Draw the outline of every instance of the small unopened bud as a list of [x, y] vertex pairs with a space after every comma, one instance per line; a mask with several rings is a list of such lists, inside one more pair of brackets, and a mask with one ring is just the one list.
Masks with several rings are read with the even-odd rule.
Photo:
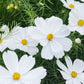
[[43, 6], [45, 5], [41, 2], [38, 3], [42, 6]]
[[76, 38], [75, 41], [75, 43], [80, 44], [81, 44], [81, 39], [80, 38]]
[[65, 10], [62, 10], [62, 13], [65, 13]]

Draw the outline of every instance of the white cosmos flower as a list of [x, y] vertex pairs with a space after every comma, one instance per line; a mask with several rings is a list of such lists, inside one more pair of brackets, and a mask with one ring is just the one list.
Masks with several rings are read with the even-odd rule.
[[79, 7], [81, 3], [78, 2], [73, 0], [68, 0], [64, 1], [66, 0], [61, 0], [62, 4], [63, 2], [64, 7], [68, 8], [69, 9], [75, 9]]
[[10, 47], [9, 48], [13, 50], [15, 49], [19, 49], [29, 53], [30, 55], [34, 55], [38, 53], [38, 48], [36, 47], [38, 44], [38, 42], [31, 38], [31, 37], [28, 33], [27, 31], [29, 30], [27, 28], [23, 28], [18, 26], [14, 28], [10, 34], [10, 38], [12, 38], [12, 41], [10, 43]]
[[8, 38], [9, 29], [8, 26], [4, 25], [0, 28], [0, 50], [1, 52], [10, 45], [7, 45], [10, 43], [11, 39]]
[[84, 69], [84, 62], [82, 60], [78, 59], [75, 60], [73, 64], [70, 58], [71, 57], [66, 56], [65, 59], [67, 67], [62, 63], [58, 60], [57, 59], [57, 64], [61, 70], [59, 70], [63, 77], [66, 81], [66, 84], [84, 84], [84, 71], [83, 73]]
[[82, 0], [80, 1], [84, 2], [84, 0]]
[[42, 18], [37, 18], [35, 19], [35, 23], [36, 27], [29, 27], [29, 31], [28, 32], [31, 36], [31, 37], [39, 42], [43, 47], [41, 53], [42, 58], [48, 59], [52, 59], [54, 55], [56, 58], [62, 58], [63, 55], [64, 57], [64, 51], [69, 51], [72, 46], [72, 41], [69, 39], [65, 37], [68, 36], [70, 33], [69, 28], [68, 30], [66, 25], [63, 25], [63, 23], [61, 19], [57, 17], [52, 16], [52, 17], [49, 18], [45, 20]]
[[8, 51], [4, 53], [3, 56], [3, 60], [7, 69], [3, 68], [5, 67], [0, 66], [0, 84], [40, 84], [41, 83], [41, 79], [43, 79], [46, 75], [46, 71], [43, 67], [39, 67], [34, 69], [32, 69], [35, 64], [35, 58], [34, 58], [31, 56], [28, 57], [27, 55], [22, 56], [20, 60], [18, 60], [18, 58], [15, 52], [11, 51]]
[[78, 10], [73, 10], [69, 13], [69, 17], [68, 22], [69, 20], [69, 26], [68, 26], [71, 32], [72, 31], [76, 31], [80, 33], [82, 35], [84, 35], [84, 11], [83, 7], [84, 9], [84, 4], [81, 4], [80, 8], [76, 9]]

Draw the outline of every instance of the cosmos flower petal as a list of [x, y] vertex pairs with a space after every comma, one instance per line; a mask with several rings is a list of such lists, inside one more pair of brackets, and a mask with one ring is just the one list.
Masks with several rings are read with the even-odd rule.
[[70, 33], [70, 32], [66, 25], [63, 25], [59, 31], [55, 33], [55, 37], [65, 37], [69, 35]]
[[[8, 35], [8, 38], [14, 38], [12, 37], [18, 38], [17, 35], [22, 33], [21, 30], [22, 32], [22, 27], [17, 26], [13, 28]], [[19, 37], [20, 37], [20, 36], [19, 35]]]
[[42, 48], [41, 54], [42, 58], [46, 59], [50, 59], [49, 60], [53, 58], [53, 56], [51, 48], [48, 44]]
[[29, 56], [26, 55], [22, 56], [19, 62], [19, 72], [22, 74], [26, 73], [31, 69], [32, 69], [35, 64], [35, 58], [34, 58], [31, 56], [27, 57]]
[[50, 42], [50, 44], [52, 51], [53, 55], [57, 58], [62, 58], [64, 55], [64, 51], [62, 45], [60, 45], [57, 41], [53, 40], [51, 44]]
[[0, 45], [0, 51], [3, 52], [6, 48], [10, 46], [11, 45], [8, 45], [10, 41], [10, 39], [6, 39], [8, 40], [3, 40], [3, 41]]
[[56, 38], [55, 40], [59, 42], [60, 45], [62, 45], [64, 51], [69, 51], [71, 49], [72, 45], [72, 41], [68, 38]]
[[84, 0], [82, 0], [80, 1], [84, 2]]
[[78, 26], [74, 26], [68, 25], [68, 29], [71, 31], [76, 31], [77, 27]]
[[72, 61], [69, 56], [65, 56], [65, 59], [67, 66], [70, 70], [71, 72], [72, 68]]
[[32, 55], [36, 55], [39, 51], [37, 47], [25, 47], [27, 48], [22, 50], [29, 53], [27, 54], [34, 56]]
[[44, 38], [44, 34], [35, 27], [31, 27], [33, 26], [29, 27], [28, 34], [29, 32], [29, 36], [30, 34], [32, 38], [38, 41], [43, 39]]
[[83, 83], [84, 83], [84, 73], [82, 73], [78, 75], [79, 80]]
[[67, 84], [73, 84], [73, 79], [69, 79], [71, 80], [67, 80], [66, 83]]
[[79, 73], [83, 72], [84, 68], [84, 62], [82, 60], [78, 59], [77, 58], [74, 62], [73, 66], [73, 70]]
[[45, 20], [41, 17], [37, 17], [35, 20], [35, 25], [40, 28], [43, 28], [41, 27], [45, 28], [44, 27], [46, 24], [45, 25]]
[[[68, 17], [69, 25], [74, 26], [77, 25], [78, 18], [79, 18], [78, 15], [77, 11], [73, 10], [69, 13], [69, 18]], [[78, 18], [77, 18], [78, 17]]]
[[12, 82], [8, 84], [23, 84], [23, 83], [16, 81], [12, 81]]
[[57, 17], [53, 16], [51, 17], [46, 19], [45, 22], [46, 20], [46, 24], [47, 28], [46, 26], [45, 31], [48, 33], [53, 33], [53, 34], [60, 30], [60, 26], [61, 27], [63, 23], [62, 19], [61, 19]]
[[[3, 60], [8, 70], [12, 73], [17, 72], [18, 68], [18, 58], [15, 52], [9, 51], [5, 52], [3, 54]], [[10, 59], [10, 60], [9, 61], [9, 59]]]
[[44, 39], [40, 41], [40, 45], [45, 46], [47, 45], [48, 41], [45, 37]]
[[41, 80], [39, 79], [33, 79], [35, 80], [31, 80], [27, 81], [23, 80], [24, 83], [27, 84], [27, 83], [32, 84], [41, 84]]
[[60, 72], [65, 80], [67, 80], [71, 79], [71, 75], [66, 73], [66, 72], [60, 70]]
[[[9, 72], [10, 71], [8, 71], [4, 68], [1, 66], [0, 67], [0, 84], [8, 84], [12, 81], [11, 76]], [[5, 81], [4, 82], [4, 80], [5, 80]]]
[[59, 68], [63, 70], [64, 72], [68, 72], [68, 70], [66, 66], [59, 60], [57, 60], [57, 64]]
[[28, 45], [34, 47], [36, 47], [38, 45], [38, 41], [35, 40], [30, 38], [28, 42]]
[[84, 28], [80, 29], [82, 28], [76, 28], [76, 31], [80, 33], [80, 35], [84, 35]]
[[56, 52], [63, 51], [63, 49], [62, 45], [60, 45], [56, 40], [52, 40], [54, 41], [50, 42], [50, 45], [53, 52]]
[[70, 4], [70, 3], [74, 5], [74, 0], [67, 0], [67, 3]]
[[5, 78], [10, 79], [11, 78], [10, 73], [10, 72], [6, 70], [6, 69], [1, 66], [0, 67], [0, 79], [4, 79]]
[[[62, 20], [60, 18], [53, 16], [44, 20], [43, 18], [36, 18], [35, 23], [39, 30], [40, 30], [44, 33], [46, 34], [50, 33], [54, 33], [59, 30], [59, 28], [62, 24]], [[38, 22], [38, 26], [37, 24]], [[57, 27], [57, 28], [56, 29], [56, 27]]]
[[9, 29], [7, 25], [4, 25], [0, 28], [4, 30], [4, 34], [2, 34], [2, 38], [5, 38], [9, 32]]
[[64, 55], [64, 51], [59, 51], [61, 52], [54, 52], [53, 55], [58, 59], [63, 57]]
[[[5, 79], [0, 79], [0, 84], [12, 84], [11, 81], [13, 80], [7, 79], [3, 78]], [[5, 81], [4, 82], [4, 80], [5, 80]]]
[[27, 73], [29, 75], [25, 76], [29, 82], [29, 80], [39, 79], [37, 80], [41, 79], [40, 80], [44, 78], [47, 74], [46, 69], [43, 68], [43, 67], [39, 67], [37, 68], [32, 70]]
[[73, 79], [73, 83], [76, 84], [81, 84], [80, 80], [78, 79]]

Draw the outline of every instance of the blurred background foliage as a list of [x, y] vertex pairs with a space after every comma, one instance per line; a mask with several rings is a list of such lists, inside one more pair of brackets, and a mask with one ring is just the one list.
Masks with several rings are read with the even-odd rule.
[[[64, 24], [68, 25], [68, 19], [70, 10], [64, 7], [63, 6], [62, 2], [59, 0], [0, 0], [0, 27], [5, 24], [9, 26], [10, 29], [17, 25], [24, 27], [28, 26], [35, 25], [34, 22], [35, 18], [38, 17], [48, 18], [52, 16], [56, 16], [61, 18], [62, 19]], [[65, 80], [63, 79], [61, 75], [58, 71], [57, 69], [58, 69], [57, 65], [56, 64], [56, 58], [54, 58], [51, 60], [46, 60], [41, 58], [41, 52], [42, 46], [40, 46], [40, 43], [37, 47], [39, 48], [39, 52], [38, 54], [34, 56], [36, 60], [36, 64], [35, 64], [34, 68], [37, 67], [42, 66], [47, 69], [47, 73], [48, 73], [46, 77], [42, 80], [41, 84], [65, 84]], [[71, 58], [73, 60], [77, 58], [84, 60], [84, 36], [82, 36], [77, 32], [72, 32], [68, 37], [72, 40], [73, 44], [73, 46], [69, 52], [65, 52], [65, 55], [69, 55]], [[25, 52], [18, 49], [15, 50], [15, 51], [20, 59], [21, 55], [28, 54], [28, 53]], [[6, 49], [2, 52], [0, 52], [0, 65], [4, 66], [3, 59], [2, 61], [2, 56], [3, 52], [4, 52], [10, 49], [8, 49], [8, 48]], [[82, 39], [80, 44], [75, 43], [75, 39], [78, 38]], [[64, 57], [60, 60], [65, 63], [64, 58]], [[78, 1], [80, 0], [76, 0]]]

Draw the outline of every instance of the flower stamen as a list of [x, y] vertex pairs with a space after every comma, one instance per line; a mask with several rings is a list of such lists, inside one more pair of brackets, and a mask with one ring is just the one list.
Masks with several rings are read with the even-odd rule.
[[75, 78], [76, 78], [78, 74], [76, 73], [78, 72], [72, 71], [71, 74], [72, 77]]
[[49, 33], [47, 36], [48, 41], [49, 40], [53, 40], [54, 36], [52, 33]]
[[78, 23], [79, 26], [84, 26], [84, 20], [79, 20]]
[[1, 40], [0, 38], [0, 45], [3, 41], [2, 38]]
[[19, 73], [15, 72], [13, 75], [13, 79], [15, 80], [19, 80], [21, 76]]
[[28, 43], [29, 42], [25, 39], [22, 39], [21, 42], [23, 45], [27, 45]]
[[69, 7], [74, 8], [74, 5], [73, 4], [69, 4]]

